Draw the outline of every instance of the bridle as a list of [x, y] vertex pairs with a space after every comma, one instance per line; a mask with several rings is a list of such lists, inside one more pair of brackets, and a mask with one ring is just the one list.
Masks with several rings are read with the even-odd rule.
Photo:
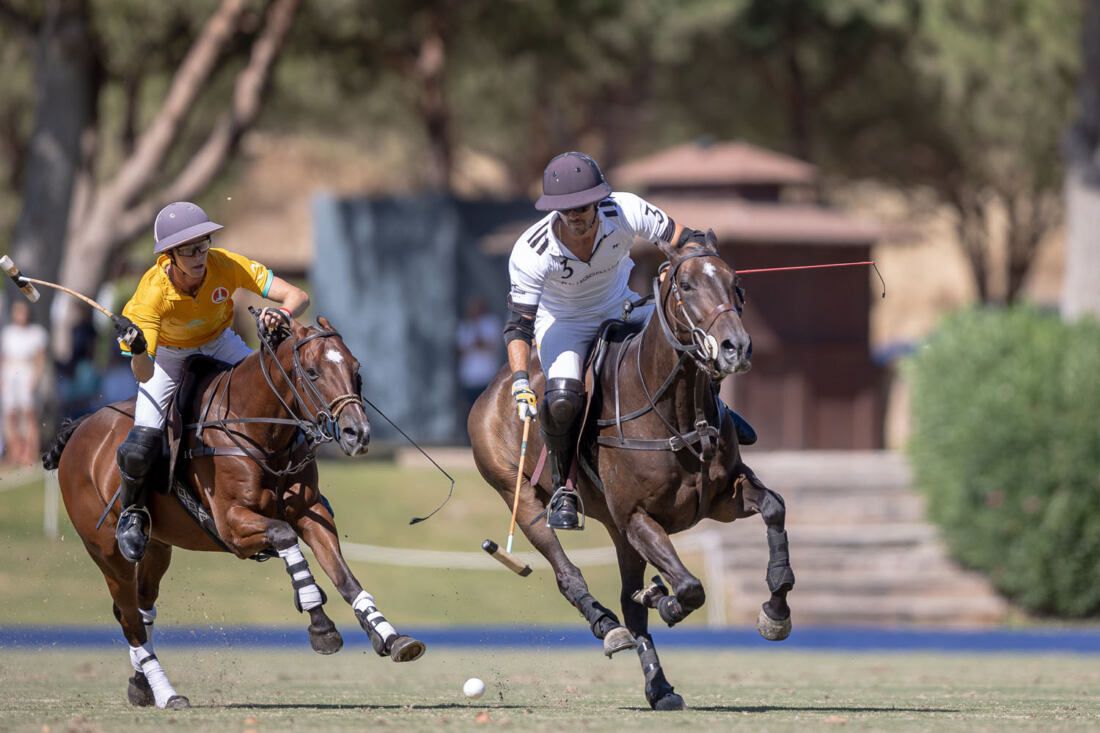
[[[721, 381], [725, 376], [718, 368], [719, 345], [717, 340], [710, 332], [716, 322], [722, 315], [732, 312], [741, 315], [744, 304], [744, 289], [735, 280], [735, 302], [718, 304], [703, 320], [706, 326], [699, 326], [692, 318], [685, 304], [682, 290], [676, 281], [679, 269], [687, 260], [705, 257], [721, 258], [715, 252], [701, 251], [685, 255], [673, 265], [669, 260], [662, 264], [653, 282], [653, 296], [657, 304], [656, 311], [663, 332], [671, 346], [677, 351], [690, 357], [702, 371], [716, 381]], [[675, 325], [688, 330], [691, 339], [689, 343], [682, 342], [670, 326], [666, 308], [670, 298], [675, 298], [676, 309], [672, 312]], [[669, 286], [664, 295], [660, 292], [661, 276], [666, 273]]]
[[[295, 337], [285, 329], [278, 335], [268, 334], [260, 325], [260, 312], [249, 308], [256, 319], [261, 347], [259, 356], [261, 372], [269, 388], [290, 418], [258, 417], [230, 417], [207, 419], [219, 393], [223, 404], [230, 393], [234, 370], [223, 372], [203, 409], [200, 421], [184, 426], [195, 431], [197, 446], [187, 451], [187, 457], [229, 455], [248, 457], [269, 473], [278, 477], [294, 474], [314, 460], [314, 446], [337, 440], [339, 415], [352, 403], [364, 409], [364, 400], [361, 394], [361, 377], [356, 375], [356, 392], [345, 393], [326, 401], [301, 362], [299, 349], [315, 340], [340, 336], [335, 330], [315, 330], [302, 338]], [[298, 445], [304, 443], [305, 450], [300, 459], [295, 460], [293, 455], [288, 455], [286, 468], [278, 469], [271, 467], [273, 457], [250, 437], [227, 427], [232, 424], [257, 423], [294, 426], [304, 439], [295, 441], [282, 452], [293, 453]], [[202, 431], [207, 428], [219, 429], [230, 438], [235, 447], [210, 447], [202, 442]], [[283, 366], [276, 351], [287, 336], [294, 339], [291, 345], [292, 363], [289, 373]], [[293, 405], [284, 400], [273, 378], [272, 365], [289, 387]]]

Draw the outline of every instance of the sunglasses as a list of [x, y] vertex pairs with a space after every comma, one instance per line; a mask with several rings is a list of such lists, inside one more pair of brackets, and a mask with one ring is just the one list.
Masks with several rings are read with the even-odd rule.
[[567, 209], [559, 210], [563, 214], [581, 214], [586, 213], [591, 210], [594, 206], [594, 204], [590, 204], [584, 206]]
[[184, 245], [176, 248], [176, 252], [181, 256], [186, 257], [193, 257], [200, 254], [205, 254], [209, 249], [211, 245], [211, 239], [208, 237], [199, 242], [191, 245]]

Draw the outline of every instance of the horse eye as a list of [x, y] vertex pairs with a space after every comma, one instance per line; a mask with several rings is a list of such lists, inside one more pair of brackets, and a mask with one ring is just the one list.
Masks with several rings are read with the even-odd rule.
[[684, 291], [691, 291], [692, 287], [690, 283], [686, 281], [682, 281], [680, 285], [680, 289]]
[[308, 378], [312, 381], [316, 381], [319, 377], [319, 372], [315, 369], [309, 366], [305, 371]]

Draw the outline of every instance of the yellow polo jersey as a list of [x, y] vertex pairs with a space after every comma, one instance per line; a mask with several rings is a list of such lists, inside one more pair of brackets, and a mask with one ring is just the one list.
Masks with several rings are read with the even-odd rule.
[[[231, 323], [233, 315], [233, 293], [241, 287], [266, 297], [274, 278], [272, 271], [262, 264], [221, 248], [211, 248], [207, 256], [205, 277], [195, 297], [180, 292], [171, 281], [166, 270], [170, 257], [164, 253], [143, 276], [133, 295], [121, 313], [132, 320], [144, 333], [150, 355], [155, 356], [158, 344], [179, 348], [194, 348], [212, 341]], [[129, 350], [120, 344], [123, 354], [129, 356]]]

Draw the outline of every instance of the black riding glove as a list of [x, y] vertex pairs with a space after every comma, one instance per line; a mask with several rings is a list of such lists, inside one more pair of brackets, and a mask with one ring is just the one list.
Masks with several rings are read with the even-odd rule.
[[129, 346], [130, 351], [133, 356], [137, 356], [146, 352], [147, 348], [147, 342], [142, 331], [126, 316], [118, 315], [113, 318], [113, 322], [117, 339], [125, 344]]

